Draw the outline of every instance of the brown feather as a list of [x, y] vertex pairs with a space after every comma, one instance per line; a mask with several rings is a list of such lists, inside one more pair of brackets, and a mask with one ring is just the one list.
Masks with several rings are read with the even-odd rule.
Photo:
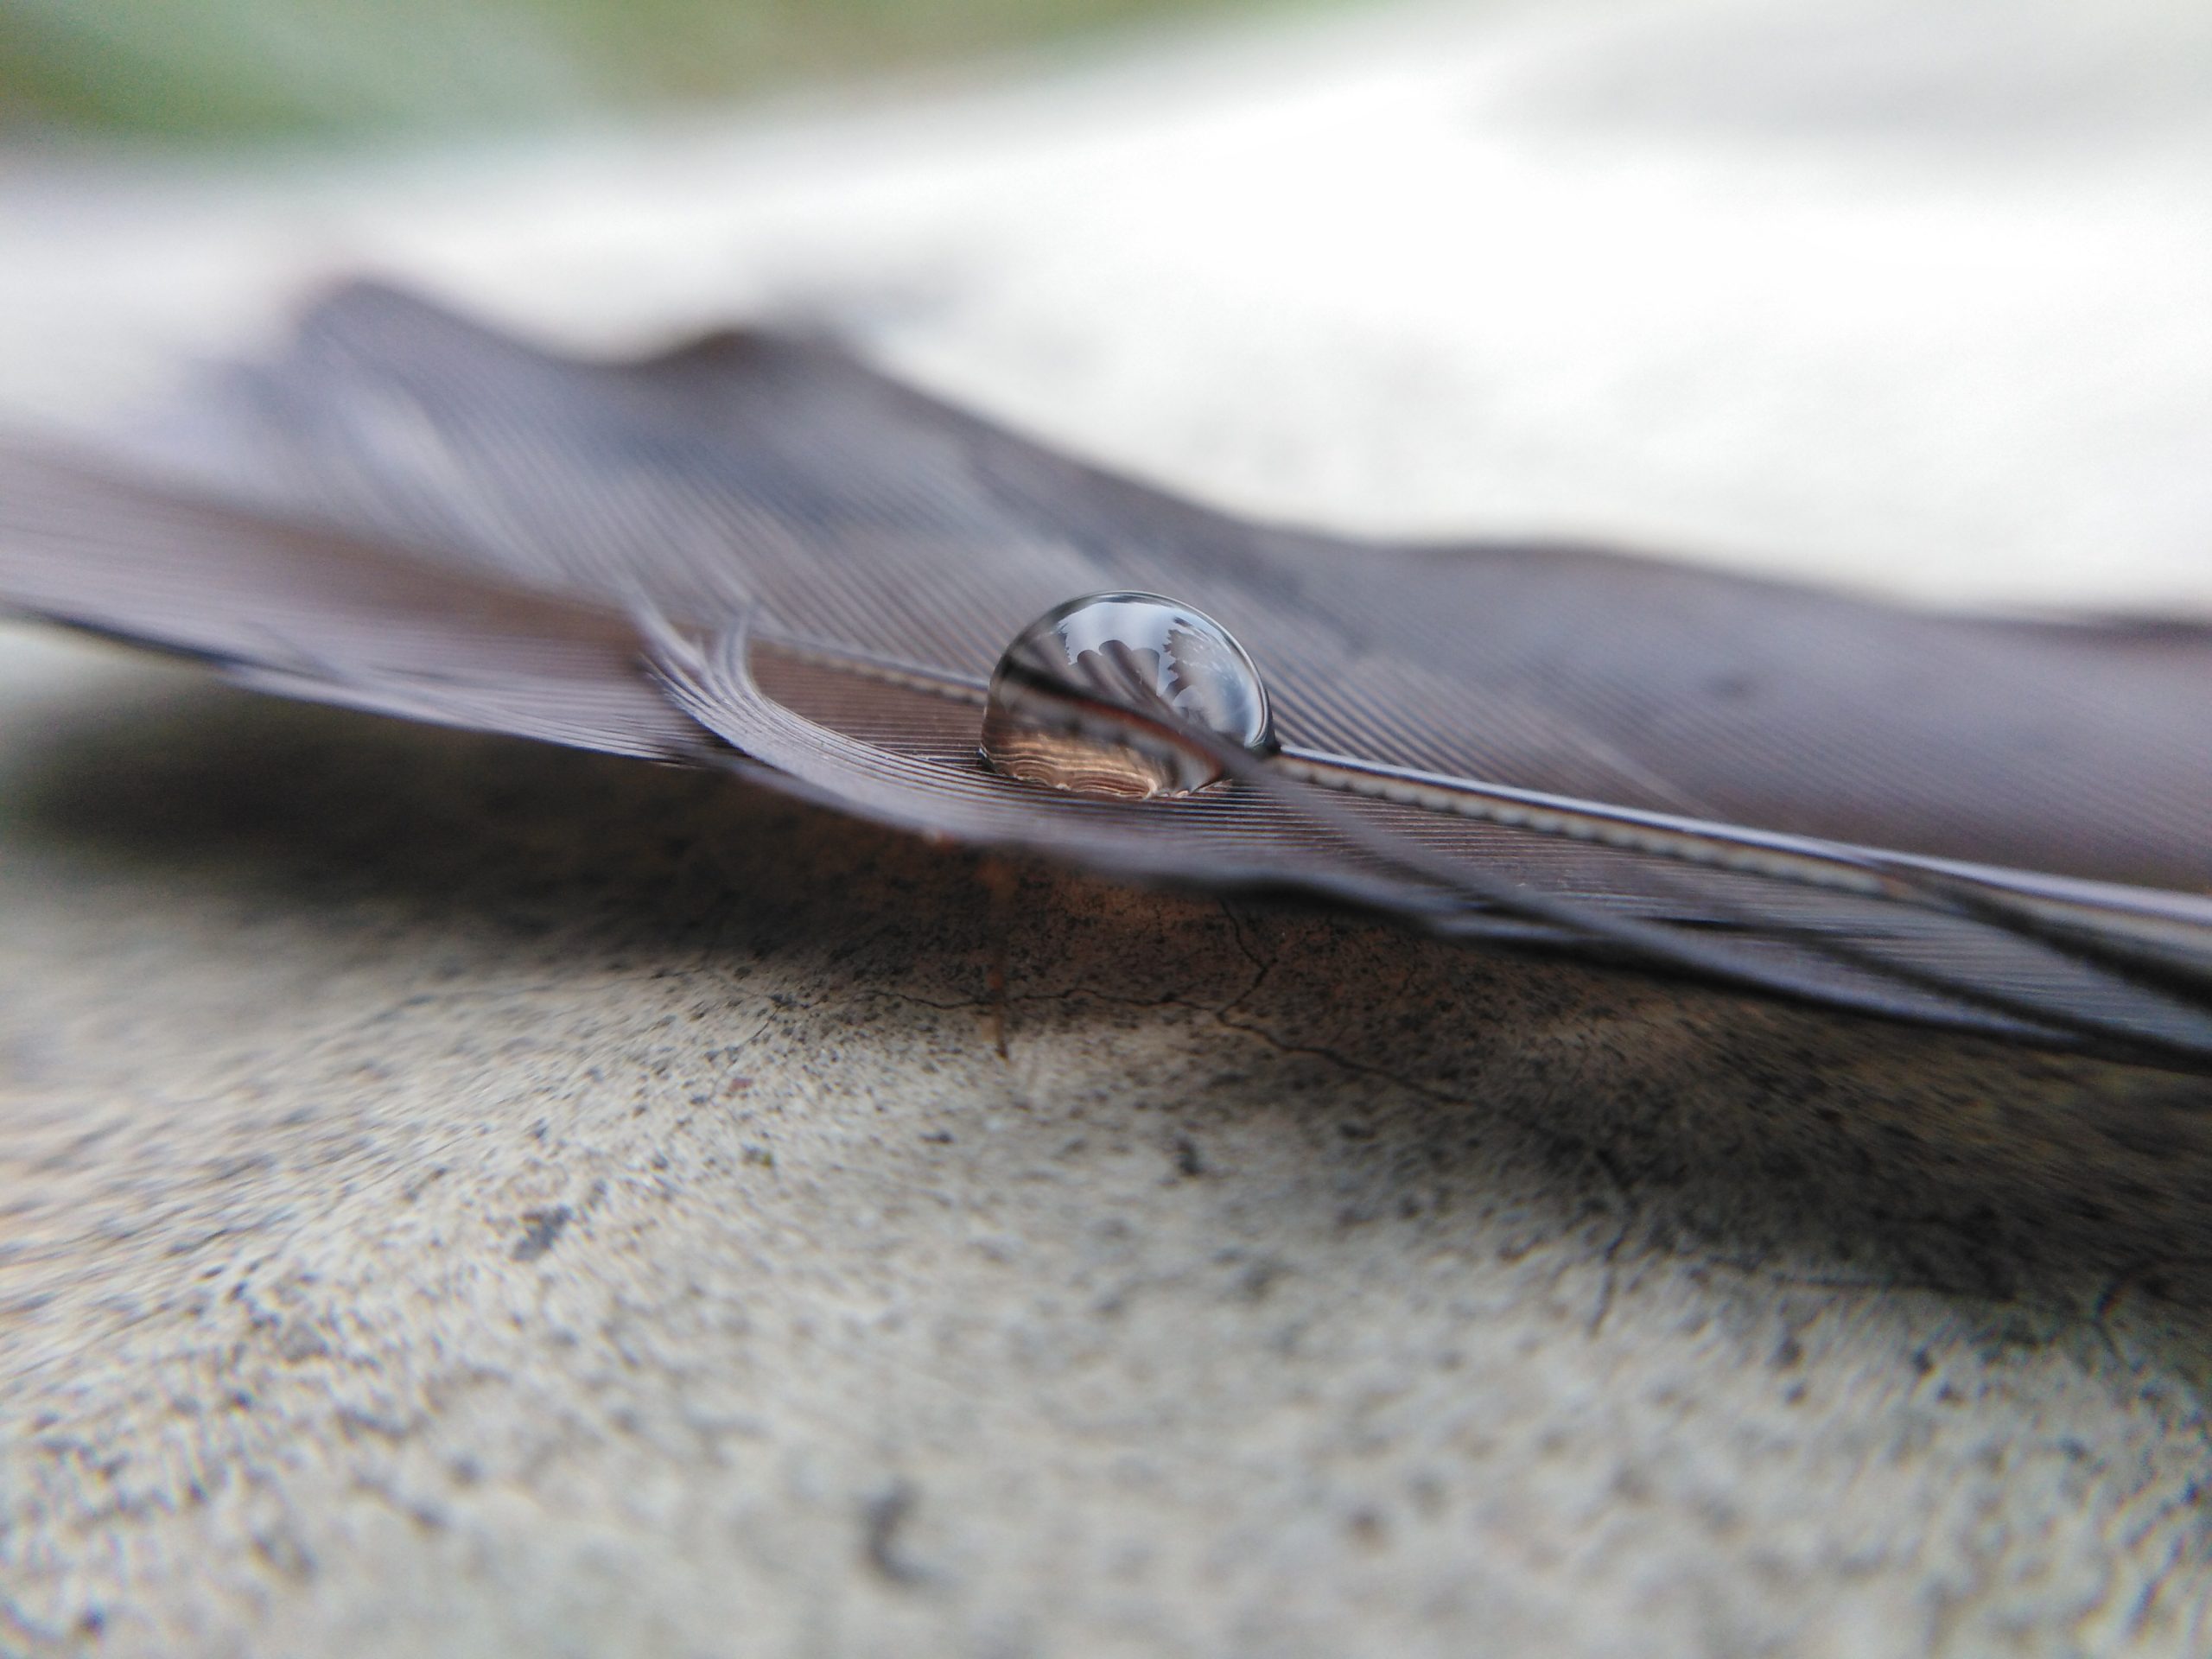
[[[282, 359], [232, 372], [187, 403], [153, 452], [200, 493], [14, 454], [0, 471], [0, 594], [23, 609], [208, 656], [273, 689], [628, 753], [765, 766], [783, 785], [912, 828], [1034, 849], [1157, 879], [1298, 885], [1459, 932], [1603, 950], [1849, 1007], [2212, 1067], [2212, 630], [2187, 623], [2037, 622], [1946, 615], [1591, 550], [1480, 543], [1452, 548], [1360, 543], [1244, 523], [1065, 459], [886, 379], [824, 341], [728, 333], [640, 363], [583, 363], [539, 351], [391, 290], [357, 286], [320, 306]], [[1586, 803], [1603, 832], [1592, 839], [1322, 791], [1232, 756], [1233, 783], [1182, 803], [1071, 801], [988, 775], [973, 761], [974, 699], [1001, 646], [1035, 615], [1077, 594], [1127, 588], [1166, 592], [1228, 622], [1263, 669], [1287, 744]], [[1780, 837], [1814, 837], [1789, 874], [1760, 851]]]

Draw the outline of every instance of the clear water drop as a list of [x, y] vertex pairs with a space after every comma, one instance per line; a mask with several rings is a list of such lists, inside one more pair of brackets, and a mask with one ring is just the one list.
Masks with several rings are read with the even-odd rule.
[[1033, 785], [1095, 797], [1130, 800], [1187, 794], [1221, 780], [1222, 771], [1211, 754], [1173, 734], [1181, 724], [1195, 724], [1255, 754], [1269, 754], [1275, 746], [1265, 687], [1250, 658], [1227, 629], [1199, 611], [1158, 594], [1123, 592], [1084, 597], [1060, 605], [1019, 633], [1001, 658], [991, 680], [979, 752], [999, 773]]

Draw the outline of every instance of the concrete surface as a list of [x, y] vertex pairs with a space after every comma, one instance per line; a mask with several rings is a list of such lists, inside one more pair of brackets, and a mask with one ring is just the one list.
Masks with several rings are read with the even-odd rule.
[[[1636, 979], [1438, 946], [1357, 921], [1140, 892], [931, 849], [711, 779], [255, 701], [170, 670], [16, 630], [0, 637], [0, 1652], [694, 1655], [2199, 1654], [2212, 1643], [2205, 1387], [2212, 1381], [2212, 1097], [2199, 1082], [2012, 1053]], [[2212, 426], [2212, 223], [2196, 194], [2212, 125], [2184, 94], [2200, 29], [2186, 9], [2139, 5], [2090, 52], [2061, 10], [1761, 7], [1410, 14], [943, 99], [442, 162], [195, 175], [83, 158], [19, 158], [0, 181], [0, 394], [21, 418], [84, 419], [146, 392], [178, 353], [243, 339], [313, 272], [368, 263], [606, 343], [761, 307], [827, 311], [893, 363], [1095, 453], [1281, 515], [1399, 526], [1615, 531], [1723, 559], [2002, 602], [2212, 602], [2202, 456]]]

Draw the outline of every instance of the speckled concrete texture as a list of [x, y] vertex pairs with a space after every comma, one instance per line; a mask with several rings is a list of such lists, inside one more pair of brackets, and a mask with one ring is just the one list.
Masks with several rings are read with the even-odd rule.
[[2212, 1554], [2203, 1521], [2208, 1094], [2197, 1083], [2003, 1052], [1618, 976], [1444, 947], [1365, 924], [988, 867], [714, 779], [280, 706], [101, 663], [11, 695], [0, 970], [8, 1639], [33, 1649], [235, 1653], [1825, 1653], [2199, 1649]]
[[[2014, 1052], [1554, 962], [1450, 948], [1351, 918], [1117, 887], [927, 846], [714, 779], [260, 701], [170, 668], [13, 628], [0, 634], [0, 1653], [139, 1655], [1222, 1656], [2200, 1654], [2210, 1646], [2212, 1090], [2199, 1080]], [[164, 352], [238, 329], [315, 269], [373, 262], [611, 340], [792, 291], [823, 296], [878, 249], [846, 320], [887, 357], [1086, 444], [1243, 503], [1386, 520], [1419, 476], [1418, 515], [1587, 518], [1672, 545], [1771, 543], [1781, 567], [2017, 598], [2192, 593], [2190, 443], [2212, 416], [2190, 264], [2152, 268], [2101, 344], [2079, 332], [2105, 261], [2198, 236], [2105, 199], [2088, 265], [2027, 262], [1959, 357], [1891, 326], [1966, 312], [1978, 269], [1933, 263], [1933, 309], [1900, 312], [1916, 214], [1973, 197], [2012, 251], [2055, 246], [2097, 176], [2081, 158], [1991, 160], [1988, 114], [1841, 174], [1832, 131], [1751, 143], [1742, 103], [1668, 119], [1739, 171], [1668, 175], [1713, 224], [1735, 177], [1770, 230], [1785, 197], [1826, 229], [1773, 255], [1776, 281], [1873, 227], [1793, 367], [1753, 349], [1788, 316], [1786, 285], [1753, 284], [1764, 325], [1718, 299], [1612, 301], [1571, 385], [1572, 306], [1511, 336], [1430, 303], [1388, 333], [1383, 253], [1236, 308], [1224, 250], [1283, 205], [1255, 188], [1176, 284], [1174, 245], [1138, 237], [1125, 168], [1166, 141], [1129, 88], [1154, 86], [1204, 131], [1179, 214], [1285, 137], [1405, 92], [1374, 153], [1412, 168], [1470, 105], [1415, 19], [1292, 92], [1224, 101], [1196, 72], [959, 115], [919, 160], [891, 117], [731, 141], [678, 138], [656, 196], [651, 149], [475, 171], [474, 214], [443, 177], [86, 188], [29, 166], [0, 181], [0, 218], [67, 230], [0, 275], [10, 398], [59, 416], [138, 389]], [[1575, 104], [1484, 103], [1494, 168], [1591, 206], [1590, 149], [1541, 147]], [[1630, 368], [1694, 357], [1705, 442], [1687, 473], [1637, 449]], [[2036, 440], [1986, 468], [2066, 513], [1964, 497], [1914, 461], [1990, 454], [1998, 428]], [[2166, 156], [2137, 206], [2177, 177], [2202, 124], [2157, 104], [2112, 142]], [[1477, 437], [1512, 426], [1546, 461], [1519, 494]], [[1591, 86], [1644, 35], [1560, 35]], [[2050, 400], [2007, 414], [1958, 390], [1981, 388], [2044, 385]], [[1856, 316], [1889, 374], [1837, 378]], [[1838, 532], [1848, 455], [1878, 482]], [[2005, 528], [2037, 518], [2020, 565]]]

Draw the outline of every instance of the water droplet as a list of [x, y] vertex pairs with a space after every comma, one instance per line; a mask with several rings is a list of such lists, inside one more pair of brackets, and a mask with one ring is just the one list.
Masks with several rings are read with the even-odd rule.
[[1111, 593], [1069, 601], [1023, 630], [1003, 653], [991, 681], [980, 747], [983, 760], [1000, 773], [1028, 783], [1085, 795], [1128, 799], [1185, 794], [1219, 781], [1223, 773], [1212, 755], [1173, 734], [1176, 726], [1193, 723], [1256, 755], [1272, 753], [1275, 744], [1264, 685], [1249, 655], [1222, 625], [1188, 606], [1153, 594]]

